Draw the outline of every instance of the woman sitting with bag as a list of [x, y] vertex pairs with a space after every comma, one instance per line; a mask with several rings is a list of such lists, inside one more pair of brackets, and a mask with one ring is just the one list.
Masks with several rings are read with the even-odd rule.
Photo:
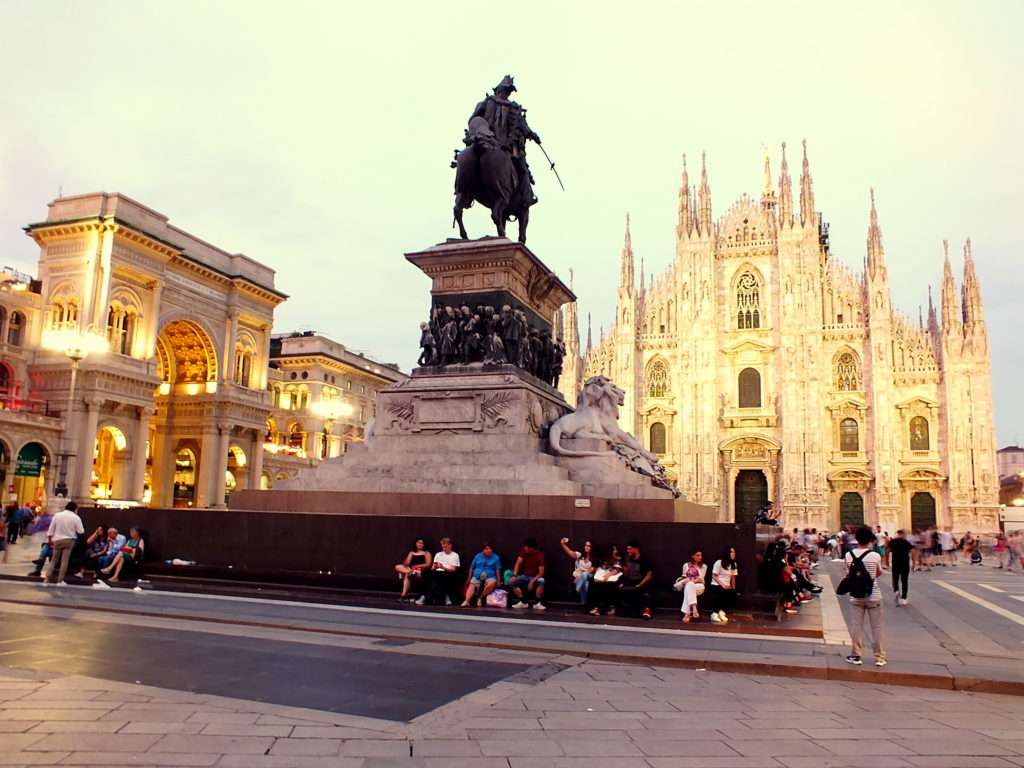
[[735, 548], [729, 547], [720, 559], [716, 560], [712, 568], [712, 576], [710, 588], [710, 600], [712, 608], [711, 621], [715, 623], [726, 623], [728, 619], [725, 608], [732, 609], [735, 602], [736, 590], [736, 580], [738, 573]]
[[574, 560], [574, 567], [572, 575], [574, 586], [579, 596], [581, 605], [587, 606], [590, 585], [595, 569], [593, 562], [592, 543], [585, 540], [582, 551], [575, 550], [570, 547], [568, 538], [562, 538], [560, 542], [562, 548], [566, 555]]
[[684, 567], [681, 575], [674, 584], [674, 589], [683, 593], [683, 599], [681, 609], [683, 623], [688, 623], [692, 620], [700, 618], [698, 604], [698, 599], [705, 591], [706, 586], [705, 582], [707, 567], [702, 561], [702, 552], [698, 550], [692, 554], [690, 559]]
[[115, 556], [110, 565], [106, 568], [100, 569], [103, 574], [111, 575], [110, 581], [116, 582], [125, 566], [141, 563], [144, 553], [144, 541], [138, 528], [133, 526], [129, 532], [129, 537], [125, 544]]
[[612, 544], [607, 554], [599, 560], [599, 564], [595, 569], [589, 589], [590, 615], [597, 616], [606, 614], [615, 615], [615, 604], [617, 600], [619, 583], [622, 573], [621, 557], [617, 546]]

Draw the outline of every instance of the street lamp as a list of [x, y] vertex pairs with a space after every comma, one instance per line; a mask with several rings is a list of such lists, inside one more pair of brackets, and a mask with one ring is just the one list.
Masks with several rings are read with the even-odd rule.
[[71, 362], [71, 372], [68, 402], [65, 420], [65, 427], [62, 434], [59, 454], [60, 462], [58, 481], [54, 488], [54, 495], [68, 498], [68, 489], [66, 481], [69, 461], [75, 454], [69, 434], [71, 426], [78, 369], [81, 361], [91, 354], [102, 354], [109, 350], [107, 339], [90, 327], [83, 332], [75, 328], [49, 330], [43, 333], [42, 343], [43, 349], [63, 353]]
[[332, 399], [328, 400], [319, 400], [310, 407], [315, 416], [324, 420], [324, 433], [323, 444], [321, 448], [321, 459], [327, 459], [328, 450], [327, 437], [335, 421], [351, 416], [354, 411], [352, 404], [339, 400]]

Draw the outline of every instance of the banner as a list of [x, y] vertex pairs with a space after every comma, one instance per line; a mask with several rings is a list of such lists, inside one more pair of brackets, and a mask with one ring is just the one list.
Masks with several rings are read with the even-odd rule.
[[44, 450], [40, 444], [36, 443], [29, 443], [22, 448], [17, 457], [15, 465], [15, 477], [39, 477], [43, 466]]

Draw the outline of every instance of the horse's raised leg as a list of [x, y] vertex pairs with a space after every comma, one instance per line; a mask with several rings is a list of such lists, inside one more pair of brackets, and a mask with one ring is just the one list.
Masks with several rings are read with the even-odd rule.
[[525, 244], [526, 240], [526, 236], [529, 219], [529, 207], [525, 207], [518, 213], [518, 243]]

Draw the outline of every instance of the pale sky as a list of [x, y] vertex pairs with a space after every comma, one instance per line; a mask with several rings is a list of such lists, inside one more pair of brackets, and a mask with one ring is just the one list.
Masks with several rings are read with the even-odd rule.
[[[534, 209], [528, 244], [563, 279], [574, 268], [582, 318], [592, 311], [595, 330], [612, 319], [625, 214], [631, 212], [634, 251], [656, 273], [673, 260], [680, 157], [707, 152], [715, 218], [742, 193], [759, 194], [763, 146], [788, 142], [792, 169], [801, 137], [808, 140], [818, 207], [830, 223], [834, 256], [857, 270], [864, 259], [869, 187], [875, 186], [895, 304], [913, 317], [942, 275], [942, 238], [950, 239], [958, 277], [964, 237], [972, 237], [990, 332], [999, 441], [1024, 441], [1024, 414], [1018, 404], [1022, 363], [1021, 146], [1024, 130], [1023, 2], [762, 2], [668, 3], [528, 2], [506, 5], [488, 21], [487, 7], [463, 3], [75, 2], [0, 2], [0, 262], [35, 274], [37, 251], [20, 227], [43, 218], [55, 195], [120, 190], [169, 216], [172, 222], [230, 251], [245, 253], [277, 270], [277, 287], [292, 296], [276, 314], [277, 330], [312, 329], [409, 370], [417, 355], [418, 325], [428, 307], [428, 282], [402, 255], [451, 237], [451, 157], [473, 105], [508, 72], [567, 185], [562, 193], [534, 147], [530, 152], [541, 203]], [[471, 237], [492, 233], [486, 212], [476, 207], [465, 215]]]

